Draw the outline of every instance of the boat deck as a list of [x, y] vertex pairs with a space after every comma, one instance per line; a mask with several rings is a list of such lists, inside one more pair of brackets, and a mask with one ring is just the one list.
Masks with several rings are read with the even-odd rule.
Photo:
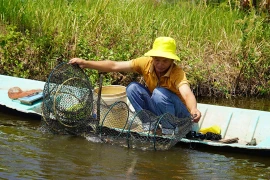
[[[263, 111], [246, 109], [205, 104], [198, 103], [198, 108], [202, 114], [201, 120], [197, 123], [193, 125], [193, 130], [198, 132], [200, 128], [205, 128], [210, 127], [216, 125], [221, 128], [221, 135], [223, 139], [228, 139], [237, 138], [239, 139], [237, 143], [226, 144], [226, 143], [210, 141], [193, 140], [182, 138], [180, 142], [187, 143], [195, 143], [203, 145], [207, 145], [211, 147], [220, 147], [224, 148], [229, 147], [241, 149], [252, 150], [261, 150], [266, 151], [269, 155], [270, 147], [270, 112], [266, 111]], [[2, 105], [8, 107], [6, 108], [14, 109], [20, 112], [27, 113], [33, 113], [41, 116], [41, 101], [38, 102], [32, 105], [28, 105], [22, 104], [17, 100], [11, 100], [8, 96], [7, 91], [12, 87], [20, 87], [23, 91], [27, 90], [36, 89], [44, 89], [45, 82], [33, 80], [14, 77], [2, 75], [0, 75], [0, 109]], [[256, 145], [246, 145], [256, 138]]]
[[11, 109], [14, 109], [21, 112], [26, 113], [32, 113], [40, 115], [41, 113], [41, 101], [39, 101], [32, 105], [21, 104], [19, 100], [11, 100], [8, 96], [8, 90], [13, 87], [18, 87], [22, 89], [23, 91], [35, 89], [43, 89], [45, 84], [45, 82], [34, 80], [27, 79], [14, 77], [2, 75], [0, 75], [0, 105], [5, 106]]
[[[269, 127], [270, 119], [270, 112], [264, 111], [246, 109], [230, 107], [221, 106], [205, 104], [198, 104], [198, 107], [202, 113], [202, 117], [198, 124], [195, 124], [193, 130], [197, 131], [202, 128], [210, 127], [214, 125], [218, 125], [221, 129], [221, 135], [223, 139], [239, 138], [238, 143], [231, 144], [231, 147], [235, 145], [239, 146], [243, 145], [244, 146], [252, 141], [253, 138], [255, 138], [257, 143], [256, 147], [270, 147], [270, 125]], [[204, 142], [214, 146], [219, 144], [213, 142]], [[249, 149], [255, 146], [248, 146]], [[204, 143], [203, 141], [199, 143]]]

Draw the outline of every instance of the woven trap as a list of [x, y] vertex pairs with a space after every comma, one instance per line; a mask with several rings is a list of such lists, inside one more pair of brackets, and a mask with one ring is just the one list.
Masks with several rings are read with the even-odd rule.
[[147, 110], [143, 110], [137, 113], [129, 112], [128, 106], [123, 102], [117, 102], [109, 107], [104, 106], [104, 107], [100, 109], [106, 113], [101, 115], [101, 121], [104, 123], [99, 125], [100, 129], [98, 130], [99, 136], [102, 140], [108, 143], [121, 145], [126, 147], [147, 150], [167, 150], [174, 146], [183, 137], [191, 130], [192, 124], [192, 118], [177, 118], [169, 114], [165, 114], [161, 116], [156, 116], [151, 112]]
[[83, 71], [79, 67], [75, 65], [71, 65], [64, 63], [57, 66], [51, 73], [44, 87], [43, 94], [44, 94], [42, 108], [42, 113], [43, 127], [48, 130], [54, 133], [61, 134], [73, 134], [77, 135], [90, 130], [87, 124], [91, 123], [95, 120], [92, 116], [93, 108], [93, 102], [92, 87], [88, 79]]
[[[122, 101], [117, 101], [111, 105], [107, 105], [101, 98], [101, 92], [95, 93], [85, 73], [78, 66], [70, 65], [65, 63], [56, 67], [51, 73], [44, 87], [44, 95], [42, 109], [43, 116], [40, 130], [47, 131], [56, 134], [69, 134], [87, 137], [94, 136], [99, 138], [103, 142], [133, 148], [148, 150], [165, 150], [170, 149], [174, 145], [191, 130], [192, 124], [192, 118], [178, 118], [169, 114], [164, 114], [161, 116], [155, 116], [152, 112], [145, 110], [135, 113], [131, 112], [127, 104]], [[102, 91], [102, 75], [100, 79], [99, 87]]]

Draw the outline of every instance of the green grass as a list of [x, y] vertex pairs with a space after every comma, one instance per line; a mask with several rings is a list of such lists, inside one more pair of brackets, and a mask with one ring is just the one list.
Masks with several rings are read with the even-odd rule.
[[[73, 57], [79, 57], [87, 59], [100, 60], [106, 59], [115, 60], [127, 60], [141, 56], [150, 49], [154, 39], [159, 36], [171, 36], [177, 40], [177, 52], [182, 60], [180, 64], [185, 70], [192, 85], [200, 95], [209, 94], [213, 96], [250, 95], [270, 95], [270, 86], [269, 82], [270, 76], [269, 68], [270, 64], [269, 39], [270, 35], [268, 22], [255, 11], [245, 12], [224, 2], [218, 5], [193, 4], [189, 1], [178, 0], [162, 1], [158, 3], [154, 0], [60, 0], [56, 1], [38, 0], [0, 0], [1, 29], [0, 40], [1, 44], [0, 49], [1, 56], [0, 73], [16, 76], [45, 80], [50, 72], [59, 62], [68, 60]], [[97, 71], [87, 71], [92, 81], [97, 81]], [[121, 82], [114, 82], [109, 73], [105, 79], [107, 84]], [[14, 31], [20, 34], [14, 35]]]

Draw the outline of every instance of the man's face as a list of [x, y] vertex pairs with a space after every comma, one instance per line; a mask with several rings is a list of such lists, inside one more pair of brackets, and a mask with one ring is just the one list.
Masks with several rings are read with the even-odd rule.
[[153, 57], [154, 60], [153, 63], [156, 73], [165, 73], [171, 65], [173, 62], [173, 60], [171, 59], [166, 58], [162, 57]]

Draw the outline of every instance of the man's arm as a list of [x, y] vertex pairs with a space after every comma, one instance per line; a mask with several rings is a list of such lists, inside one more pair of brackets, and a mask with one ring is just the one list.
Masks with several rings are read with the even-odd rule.
[[133, 72], [132, 68], [131, 61], [112, 61], [108, 60], [102, 61], [89, 61], [82, 59], [78, 58], [74, 58], [69, 61], [69, 64], [78, 64], [81, 68], [85, 68], [94, 69], [103, 72]]
[[195, 97], [189, 86], [186, 84], [184, 84], [179, 87], [179, 91], [184, 99], [186, 103], [187, 107], [190, 111], [191, 115], [195, 116], [196, 114], [196, 117], [194, 117], [194, 122], [196, 122], [196, 123], [200, 120], [201, 114], [201, 113], [197, 108], [197, 102]]

